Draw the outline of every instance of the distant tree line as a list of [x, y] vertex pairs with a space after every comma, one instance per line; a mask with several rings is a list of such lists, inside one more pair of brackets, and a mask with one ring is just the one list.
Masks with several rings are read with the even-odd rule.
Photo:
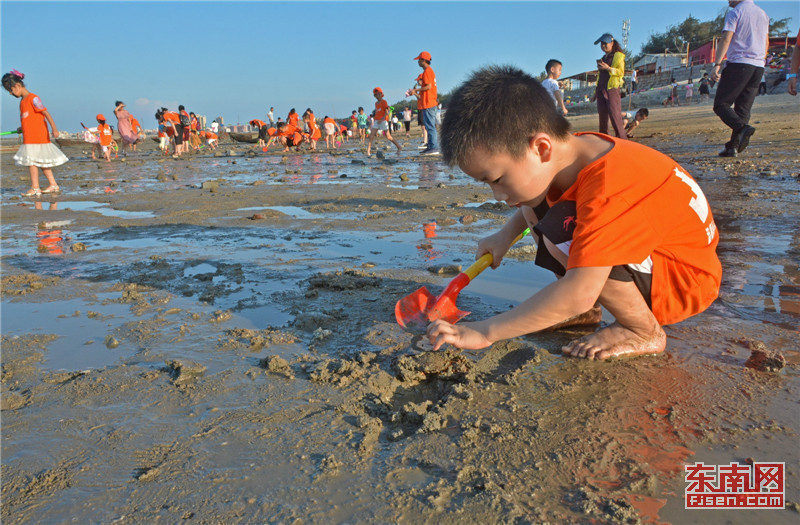
[[[712, 20], [702, 22], [690, 14], [682, 23], [668, 27], [666, 31], [658, 33], [652, 33], [641, 49], [638, 55], [632, 57], [626, 62], [633, 63], [646, 54], [671, 53], [684, 53], [690, 50], [703, 45], [721, 35], [727, 8]], [[792, 19], [790, 17], [777, 20], [770, 19], [769, 36], [783, 36], [788, 33], [788, 24]]]

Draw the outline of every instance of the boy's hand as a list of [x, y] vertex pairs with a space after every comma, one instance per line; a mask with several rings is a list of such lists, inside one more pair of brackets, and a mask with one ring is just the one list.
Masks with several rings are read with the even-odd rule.
[[480, 240], [478, 244], [478, 248], [475, 259], [477, 260], [485, 254], [490, 253], [493, 257], [491, 268], [496, 269], [501, 263], [504, 256], [510, 247], [510, 240], [508, 240], [501, 230]]
[[472, 327], [478, 327], [480, 323], [465, 323], [458, 325], [451, 324], [442, 320], [438, 320], [428, 326], [427, 333], [430, 342], [434, 345], [433, 350], [435, 351], [441, 348], [445, 344], [450, 344], [459, 348], [466, 349], [480, 349], [488, 347], [492, 344], [483, 333]]

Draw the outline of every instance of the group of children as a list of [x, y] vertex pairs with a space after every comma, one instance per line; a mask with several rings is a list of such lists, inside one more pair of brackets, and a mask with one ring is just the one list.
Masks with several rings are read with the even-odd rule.
[[[427, 335], [436, 350], [448, 343], [464, 349], [482, 349], [497, 341], [556, 327], [600, 323], [602, 305], [615, 319], [614, 323], [564, 346], [563, 354], [593, 360], [664, 352], [667, 339], [662, 326], [678, 322], [705, 310], [718, 296], [722, 270], [715, 250], [720, 238], [708, 203], [696, 181], [673, 159], [649, 147], [599, 133], [572, 133], [568, 122], [546, 89], [533, 77], [516, 68], [493, 66], [480, 69], [454, 91], [441, 129], [443, 161], [490, 187], [496, 199], [516, 210], [499, 231], [479, 241], [476, 256], [491, 254], [493, 268], [498, 267], [514, 240], [528, 227], [538, 247], [535, 263], [554, 272], [558, 279], [516, 307], [486, 320], [456, 324], [439, 319], [428, 325]], [[30, 169], [32, 187], [24, 196], [35, 197], [59, 191], [51, 169], [68, 160], [50, 141], [47, 124], [56, 138], [59, 133], [43, 102], [25, 87], [22, 74], [14, 70], [1, 78], [4, 88], [19, 99], [23, 144], [13, 159]], [[306, 140], [298, 130], [299, 119], [294, 112], [275, 131], [268, 141], [278, 138], [287, 148]], [[173, 130], [174, 138], [183, 138], [184, 125], [163, 109], [156, 116]], [[381, 88], [375, 88], [377, 127], [384, 128], [386, 106]], [[106, 121], [98, 116], [100, 137], [109, 137]], [[39, 167], [50, 184], [45, 190], [39, 188]], [[400, 147], [387, 132], [387, 138]]]
[[163, 107], [158, 110], [155, 115], [158, 126], [159, 147], [167, 155], [169, 151], [169, 144], [173, 145], [173, 157], [180, 157], [183, 153], [188, 153], [190, 145], [194, 151], [200, 151], [203, 139], [211, 150], [216, 149], [219, 139], [218, 135], [210, 130], [202, 130], [197, 117], [194, 112], [187, 112], [183, 105], [179, 105], [177, 113]]
[[289, 112], [286, 121], [279, 119], [275, 126], [258, 119], [251, 120], [249, 124], [258, 130], [258, 139], [255, 147], [267, 152], [271, 143], [282, 144], [284, 153], [292, 148], [300, 150], [302, 145], [307, 143], [312, 151], [317, 150], [317, 142], [321, 139], [324, 131], [326, 149], [336, 149], [340, 143], [348, 140], [348, 131], [346, 126], [338, 123], [327, 115], [323, 118], [321, 128], [311, 108], [307, 108], [302, 117], [303, 127], [300, 127], [300, 117], [293, 107]]

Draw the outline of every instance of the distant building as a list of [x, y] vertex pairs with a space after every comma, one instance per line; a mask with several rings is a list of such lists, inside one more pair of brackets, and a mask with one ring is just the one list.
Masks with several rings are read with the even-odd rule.
[[683, 53], [679, 54], [675, 53], [662, 53], [660, 54], [647, 54], [633, 64], [633, 68], [643, 74], [655, 73], [667, 71], [683, 66], [687, 59], [687, 55]]

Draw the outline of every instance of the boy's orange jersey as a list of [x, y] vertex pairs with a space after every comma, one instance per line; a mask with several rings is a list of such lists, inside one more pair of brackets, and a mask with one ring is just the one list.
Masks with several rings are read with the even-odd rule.
[[164, 119], [172, 122], [175, 124], [180, 124], [180, 118], [178, 114], [179, 113], [171, 112], [166, 112], [162, 115]]
[[37, 95], [31, 93], [20, 101], [20, 117], [24, 144], [45, 144], [50, 142], [50, 137], [44, 115], [46, 109], [41, 100]]
[[388, 102], [384, 99], [375, 102], [375, 117], [374, 117], [376, 121], [388, 120], [388, 109], [389, 107]]
[[254, 119], [249, 122], [250, 125], [256, 127], [262, 127], [266, 125], [264, 122], [258, 119]]
[[299, 116], [296, 112], [292, 114], [288, 115], [287, 120], [288, 124], [292, 126], [297, 127], [297, 126], [299, 122]]
[[140, 124], [138, 120], [132, 117], [130, 119], [131, 127], [134, 132], [138, 132], [138, 130], [142, 129]]
[[435, 74], [432, 68], [429, 67], [422, 72], [421, 78], [422, 86], [430, 86], [430, 89], [425, 91], [420, 92], [420, 97], [418, 107], [420, 109], [426, 109], [434, 107], [438, 105], [438, 98]]
[[100, 146], [110, 146], [112, 139], [112, 131], [110, 125], [106, 124], [99, 124], [97, 128], [100, 140]]
[[547, 199], [552, 203], [570, 201], [575, 203], [575, 228], [570, 246], [567, 269], [638, 264], [652, 272], [651, 300], [653, 313], [661, 324], [675, 323], [704, 310], [717, 298], [722, 270], [716, 251], [719, 237], [708, 203], [699, 186], [687, 172], [671, 158], [651, 148], [629, 141], [593, 133], [579, 133], [578, 136], [592, 134], [614, 143], [611, 151], [582, 169], [573, 185], [559, 197], [557, 190], [551, 189]]
[[294, 135], [295, 132], [297, 132], [297, 127], [291, 124], [287, 124], [283, 130], [277, 134], [280, 136], [284, 136], [288, 137]]

